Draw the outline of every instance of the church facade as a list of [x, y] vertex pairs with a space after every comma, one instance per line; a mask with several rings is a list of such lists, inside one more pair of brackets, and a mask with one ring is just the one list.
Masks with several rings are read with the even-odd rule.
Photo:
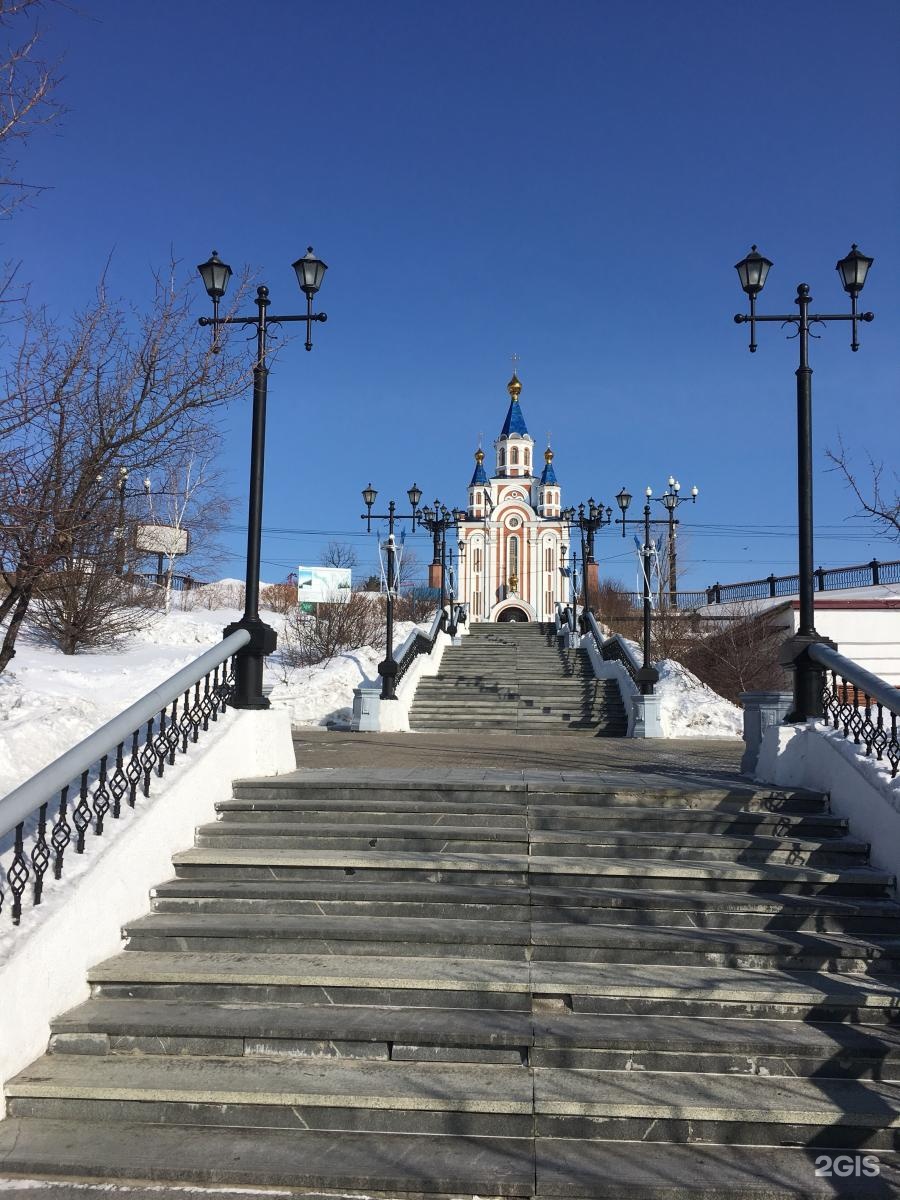
[[495, 444], [495, 471], [489, 476], [484, 466], [485, 454], [480, 448], [475, 455], [476, 466], [468, 489], [467, 519], [459, 524], [458, 598], [467, 604], [471, 621], [551, 621], [557, 602], [566, 598], [567, 582], [563, 574], [568, 550], [567, 525], [561, 517], [561, 489], [554, 469], [552, 449], [545, 450], [541, 474], [536, 474], [533, 439], [528, 432], [520, 405], [521, 384], [515, 372], [507, 385], [510, 401], [505, 421]]

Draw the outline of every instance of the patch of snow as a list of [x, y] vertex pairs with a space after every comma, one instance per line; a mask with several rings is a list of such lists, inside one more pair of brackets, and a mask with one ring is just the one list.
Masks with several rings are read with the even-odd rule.
[[661, 699], [660, 714], [665, 737], [741, 737], [743, 729], [743, 714], [741, 709], [717, 694], [679, 662], [665, 658], [656, 664], [660, 677], [655, 689]]

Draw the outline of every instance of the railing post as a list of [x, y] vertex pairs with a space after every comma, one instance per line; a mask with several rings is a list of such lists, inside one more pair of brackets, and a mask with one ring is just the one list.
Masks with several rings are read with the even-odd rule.
[[769, 585], [769, 592], [770, 598], [776, 598], [776, 577], [771, 573], [770, 576], [766, 578]]
[[815, 574], [817, 582], [817, 589], [820, 593], [826, 591], [825, 572], [823, 568], [820, 567], [816, 569]]
[[872, 585], [876, 586], [880, 584], [880, 573], [879, 569], [880, 565], [877, 559], [874, 557], [870, 564], [872, 575]]

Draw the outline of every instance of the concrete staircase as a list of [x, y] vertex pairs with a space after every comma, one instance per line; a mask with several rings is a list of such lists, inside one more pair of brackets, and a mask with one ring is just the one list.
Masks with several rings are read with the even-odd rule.
[[[215, 823], [198, 829], [195, 848], [175, 856], [175, 878], [154, 890], [151, 914], [126, 925], [126, 950], [90, 971], [91, 998], [55, 1022], [48, 1054], [8, 1084], [8, 1119], [0, 1124], [0, 1175], [44, 1179], [169, 1181], [200, 1187], [244, 1186], [321, 1197], [551, 1197], [557, 1200], [753, 1200], [900, 1195], [895, 1149], [900, 1108], [900, 926], [890, 877], [867, 864], [867, 852], [820, 796], [738, 788], [620, 790], [560, 773], [506, 775], [445, 770], [438, 775], [320, 772], [236, 785]], [[847, 1154], [855, 1173], [816, 1177], [817, 1159]]]
[[446, 648], [438, 675], [420, 680], [409, 716], [413, 731], [450, 731], [464, 729], [526, 733], [590, 733], [601, 736], [626, 736], [627, 719], [616, 681], [595, 678], [588, 653], [582, 649], [566, 651], [560, 647], [552, 625], [513, 623], [475, 623], [460, 645]]

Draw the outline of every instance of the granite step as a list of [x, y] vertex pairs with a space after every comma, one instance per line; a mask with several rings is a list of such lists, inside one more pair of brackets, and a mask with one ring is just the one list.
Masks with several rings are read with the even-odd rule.
[[900, 1196], [900, 1157], [882, 1148], [875, 1154], [851, 1147], [832, 1151], [828, 1160], [836, 1158], [849, 1175], [841, 1177], [832, 1171], [818, 1177], [817, 1172], [829, 1143], [807, 1148], [760, 1146], [642, 1143], [638, 1154], [632, 1142], [537, 1137], [536, 1143], [536, 1197], [557, 1200], [775, 1200], [877, 1200]]
[[286, 849], [360, 850], [373, 849], [440, 853], [447, 850], [462, 853], [527, 853], [527, 832], [508, 828], [493, 830], [487, 827], [468, 828], [446, 825], [423, 829], [410, 825], [362, 825], [357, 823], [313, 824], [279, 824], [269, 821], [233, 820], [200, 826], [195, 835], [195, 845], [234, 848], [280, 847]]
[[651, 928], [595, 924], [576, 926], [534, 922], [531, 927], [532, 961], [555, 961], [578, 962], [711, 966], [795, 970], [900, 974], [900, 938], [852, 937], [842, 933], [835, 936], [788, 931], [717, 929], [694, 929], [659, 925]]
[[518, 921], [528, 919], [530, 912], [528, 892], [523, 888], [472, 886], [465, 883], [416, 885], [413, 890], [404, 882], [359, 883], [355, 880], [327, 882], [256, 880], [231, 880], [175, 879], [159, 885], [151, 893], [153, 911], [263, 912], [271, 915], [324, 916], [332, 914]]
[[703, 834], [735, 837], [764, 836], [784, 838], [794, 836], [823, 841], [843, 838], [847, 833], [848, 823], [845, 819], [824, 813], [794, 815], [741, 810], [725, 813], [712, 811], [657, 808], [592, 808], [582, 806], [574, 811], [571, 806], [529, 803], [527, 810], [528, 825], [532, 831], [612, 832], [627, 836], [657, 829], [679, 837]]
[[815, 1145], [896, 1150], [900, 1141], [900, 1082], [853, 1079], [830, 1079], [711, 1074], [693, 1077], [683, 1072], [632, 1071], [625, 1073], [565, 1068], [534, 1070], [536, 1129], [538, 1136], [647, 1142], [770, 1145], [774, 1144]]
[[238, 1004], [199, 1002], [188, 1006], [163, 1000], [107, 999], [91, 999], [53, 1021], [50, 1053], [188, 1055], [206, 1053], [218, 1056], [277, 1057], [366, 1057], [400, 1061], [496, 1062], [519, 1066], [526, 1061], [533, 1038], [531, 1013], [514, 1011], [372, 1006]]
[[525, 960], [531, 943], [529, 922], [368, 916], [281, 916], [274, 924], [269, 915], [201, 914], [162, 915], [152, 914], [128, 923], [122, 930], [130, 951], [206, 951], [322, 955], [335, 954], [440, 957], [449, 952], [455, 957]]
[[531, 963], [531, 985], [534, 995], [545, 999], [541, 1002], [579, 1012], [670, 1015], [675, 1016], [767, 1017], [815, 1022], [847, 1020], [867, 1024], [893, 1024], [898, 1021], [897, 996], [900, 977], [794, 969], [787, 971], [766, 968], [740, 969], [710, 966], [608, 963], [600, 964], [541, 961]]
[[330, 1190], [332, 1195], [355, 1191], [384, 1200], [405, 1193], [425, 1193], [437, 1200], [468, 1195], [533, 1197], [534, 1159], [532, 1139], [410, 1136], [355, 1133], [338, 1134], [299, 1130], [221, 1129], [182, 1125], [154, 1127], [150, 1135], [146, 1124], [118, 1121], [110, 1125], [69, 1120], [10, 1120], [0, 1123], [0, 1169], [9, 1174], [48, 1174], [83, 1179], [174, 1181], [221, 1187], [233, 1185]]
[[417, 959], [411, 956], [313, 955], [274, 953], [181, 952], [148, 952], [135, 950], [124, 952], [91, 968], [87, 974], [93, 996], [156, 999], [240, 1003], [388, 1005], [458, 1009], [501, 1009], [527, 1011], [532, 1001], [528, 973], [514, 961], [451, 957]]
[[900, 906], [891, 899], [789, 895], [757, 895], [750, 892], [644, 890], [640, 888], [545, 888], [531, 887], [532, 914], [534, 921], [571, 923], [575, 925], [610, 922], [615, 917], [632, 927], [663, 925], [699, 928], [790, 929], [825, 933], [900, 934]]
[[531, 1070], [522, 1065], [397, 1062], [365, 1058], [299, 1058], [84, 1055], [46, 1055], [6, 1084], [9, 1117], [143, 1121], [156, 1125], [181, 1122], [237, 1128], [279, 1128], [366, 1132], [528, 1137], [533, 1127]]

